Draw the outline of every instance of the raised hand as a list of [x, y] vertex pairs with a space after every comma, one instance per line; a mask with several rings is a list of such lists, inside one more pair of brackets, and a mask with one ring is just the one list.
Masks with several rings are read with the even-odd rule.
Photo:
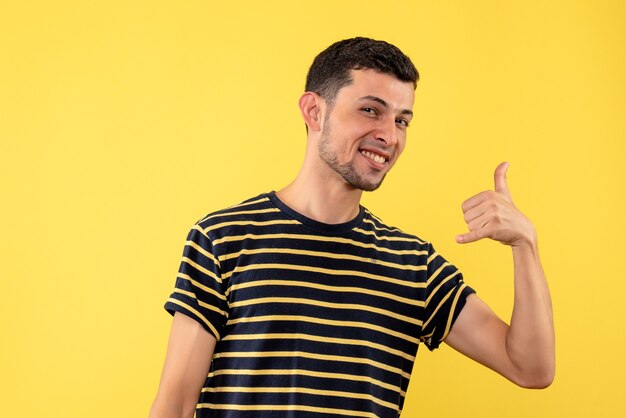
[[520, 386], [531, 388], [545, 388], [553, 382], [555, 370], [555, 358], [554, 329], [551, 300], [544, 272], [540, 264], [534, 226], [513, 204], [506, 179], [507, 163], [502, 163], [496, 168], [494, 176], [495, 190], [484, 191], [465, 201], [462, 206], [469, 232], [457, 236], [457, 242], [466, 243], [485, 238], [490, 238], [512, 247], [514, 286], [513, 311], [509, 326], [503, 321], [476, 295], [470, 295], [445, 341], [458, 351], [496, 371]]
[[490, 238], [506, 245], [515, 246], [523, 244], [534, 244], [536, 240], [536, 233], [533, 225], [513, 203], [506, 179], [506, 173], [509, 166], [508, 162], [502, 162], [496, 169], [494, 175], [495, 190], [484, 191], [466, 200], [462, 205], [465, 221], [468, 226], [469, 232], [456, 236], [457, 243], [469, 243], [485, 238]]

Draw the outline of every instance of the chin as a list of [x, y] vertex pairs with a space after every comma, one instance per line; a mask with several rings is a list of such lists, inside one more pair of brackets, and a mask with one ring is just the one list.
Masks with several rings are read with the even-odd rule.
[[369, 182], [362, 180], [364, 179], [359, 179], [356, 181], [349, 181], [348, 183], [352, 185], [354, 187], [360, 190], [368, 192], [371, 192], [376, 190], [381, 186], [384, 179], [383, 175], [383, 179], [377, 182]]
[[372, 192], [376, 190], [380, 187], [382, 183], [377, 183], [379, 184], [370, 184], [360, 188], [363, 191], [368, 192]]

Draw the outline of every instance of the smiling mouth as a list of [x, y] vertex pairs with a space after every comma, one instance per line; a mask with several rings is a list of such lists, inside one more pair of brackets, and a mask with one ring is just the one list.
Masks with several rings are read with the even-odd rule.
[[387, 160], [386, 158], [380, 155], [364, 150], [360, 150], [361, 155], [362, 155], [370, 159], [379, 164], [384, 164]]

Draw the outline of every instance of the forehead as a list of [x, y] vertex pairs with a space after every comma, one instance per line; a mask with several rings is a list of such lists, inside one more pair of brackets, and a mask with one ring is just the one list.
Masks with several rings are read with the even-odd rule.
[[413, 83], [401, 81], [391, 74], [381, 73], [371, 69], [363, 70], [351, 70], [352, 83], [340, 89], [337, 95], [336, 101], [347, 101], [351, 102], [367, 96], [372, 96], [377, 97], [385, 101], [393, 108], [400, 110], [411, 110], [413, 106], [415, 93]]

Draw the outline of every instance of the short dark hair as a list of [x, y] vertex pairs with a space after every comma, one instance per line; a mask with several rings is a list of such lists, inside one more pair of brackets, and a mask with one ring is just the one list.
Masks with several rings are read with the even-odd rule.
[[415, 89], [419, 77], [419, 73], [409, 58], [397, 47], [384, 41], [361, 37], [357, 37], [339, 41], [333, 44], [316, 56], [310, 68], [306, 78], [305, 91], [311, 91], [316, 93], [329, 103], [333, 102], [339, 90], [352, 82], [350, 74], [351, 70], [370, 69], [383, 73], [391, 74], [401, 81], [412, 82]]

